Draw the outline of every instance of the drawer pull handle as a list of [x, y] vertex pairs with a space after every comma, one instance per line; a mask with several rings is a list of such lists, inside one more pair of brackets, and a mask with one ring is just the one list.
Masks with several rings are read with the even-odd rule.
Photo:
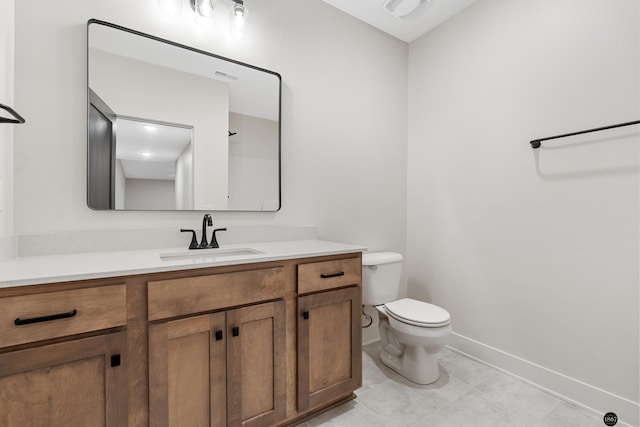
[[219, 341], [223, 339], [223, 332], [222, 330], [219, 330], [215, 331], [215, 337], [216, 341]]
[[233, 327], [232, 330], [232, 336], [236, 337], [239, 336], [239, 327]]
[[303, 314], [303, 319], [308, 320], [309, 318], [309, 311], [303, 311], [302, 316]]
[[321, 278], [325, 279], [327, 278], [331, 278], [335, 277], [344, 276], [345, 274], [345, 273], [341, 271], [336, 273], [330, 274], [321, 274]]
[[69, 312], [50, 315], [23, 319], [17, 318], [15, 319], [14, 324], [17, 326], [43, 322], [61, 319], [74, 317], [77, 313], [76, 309]]

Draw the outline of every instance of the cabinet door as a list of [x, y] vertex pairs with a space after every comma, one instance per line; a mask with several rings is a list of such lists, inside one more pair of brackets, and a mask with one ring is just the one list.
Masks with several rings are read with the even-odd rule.
[[286, 411], [285, 386], [285, 305], [284, 300], [241, 308], [227, 312], [227, 330], [229, 337], [227, 357], [228, 407], [228, 425], [255, 427], [272, 425], [285, 418]]
[[149, 413], [151, 426], [205, 426], [220, 427], [226, 425], [226, 342], [228, 337], [224, 336], [225, 324], [225, 313], [214, 313], [149, 326]]
[[298, 411], [303, 411], [348, 395], [361, 386], [362, 369], [361, 319], [360, 315], [361, 299], [361, 287], [350, 287], [342, 289], [299, 297], [298, 304]]
[[95, 426], [118, 427], [127, 425], [127, 383], [126, 350], [127, 344], [126, 331], [6, 353], [0, 355], [0, 427], [62, 427], [77, 426], [90, 427]]

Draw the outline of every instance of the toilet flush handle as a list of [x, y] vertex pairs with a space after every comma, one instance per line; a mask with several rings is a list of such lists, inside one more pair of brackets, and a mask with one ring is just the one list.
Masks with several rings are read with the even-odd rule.
[[366, 267], [371, 270], [374, 271], [378, 270], [377, 269], [377, 265], [367, 265]]

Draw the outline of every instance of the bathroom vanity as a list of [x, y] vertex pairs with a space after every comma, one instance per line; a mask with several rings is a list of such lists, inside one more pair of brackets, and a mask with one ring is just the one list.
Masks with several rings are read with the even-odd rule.
[[2, 263], [0, 275], [0, 426], [57, 426], [61, 425], [152, 426], [186, 425], [195, 426], [268, 426], [293, 424], [309, 416], [353, 398], [361, 382], [361, 247], [312, 240], [306, 241], [263, 243], [246, 248], [186, 252], [137, 251], [20, 258]]

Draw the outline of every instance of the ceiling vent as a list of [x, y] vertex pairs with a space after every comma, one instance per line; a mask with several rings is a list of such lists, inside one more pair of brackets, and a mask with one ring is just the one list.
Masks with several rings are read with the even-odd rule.
[[383, 9], [388, 13], [398, 19], [405, 20], [412, 20], [416, 18], [430, 5], [432, 0], [386, 0], [383, 5]]
[[220, 77], [225, 78], [231, 80], [238, 80], [238, 76], [237, 76], [227, 73], [220, 71], [215, 71], [214, 75]]

